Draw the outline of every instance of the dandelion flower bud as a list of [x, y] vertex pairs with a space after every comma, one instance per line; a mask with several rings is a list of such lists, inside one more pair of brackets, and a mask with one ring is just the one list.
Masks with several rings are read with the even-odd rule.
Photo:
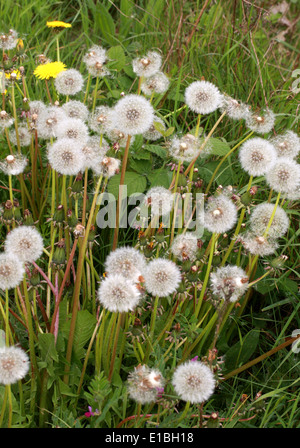
[[79, 119], [85, 122], [88, 120], [89, 116], [89, 112], [87, 106], [80, 101], [75, 100], [71, 100], [62, 105], [62, 109], [65, 113], [67, 117]]
[[220, 267], [214, 272], [210, 275], [211, 285], [213, 294], [217, 296], [220, 299], [229, 300], [230, 302], [234, 302], [238, 300], [246, 291], [248, 287], [248, 278], [246, 273], [241, 267], [235, 266], [227, 265], [229, 266]]
[[[274, 205], [267, 202], [265, 202], [256, 206], [252, 212], [250, 216], [250, 227], [253, 233], [257, 235], [264, 235], [274, 209]], [[268, 237], [273, 238], [279, 238], [283, 236], [287, 231], [289, 226], [289, 219], [285, 211], [278, 205], [270, 228], [268, 232]]]
[[83, 78], [81, 74], [78, 70], [74, 69], [69, 69], [59, 73], [55, 79], [55, 86], [58, 93], [65, 95], [74, 95], [81, 91], [84, 83]]
[[130, 94], [120, 99], [117, 103], [114, 108], [114, 112], [113, 116], [115, 124], [115, 127], [119, 129], [120, 131], [130, 135], [141, 134], [145, 132], [149, 129], [153, 122], [154, 116], [154, 111], [152, 106], [148, 100], [141, 96], [133, 94]]
[[228, 231], [233, 227], [237, 220], [237, 210], [235, 205], [232, 200], [223, 194], [220, 195], [211, 199], [208, 203], [205, 209], [204, 214], [204, 227], [211, 232], [216, 233], [224, 233]]
[[110, 108], [106, 106], [98, 106], [90, 117], [89, 122], [89, 127], [94, 131], [100, 134], [103, 134], [107, 132], [114, 126], [113, 109]]
[[23, 173], [27, 164], [27, 160], [25, 156], [21, 155], [17, 154], [19, 155], [9, 155], [2, 161], [0, 161], [0, 170], [2, 170], [5, 174], [10, 175], [17, 175]]
[[88, 129], [84, 122], [80, 119], [76, 118], [66, 118], [61, 121], [57, 127], [56, 131], [56, 135], [58, 139], [70, 139], [74, 141], [74, 143], [83, 146], [88, 140]]
[[89, 137], [87, 142], [81, 149], [84, 156], [83, 170], [87, 169], [85, 168], [92, 169], [96, 165], [102, 164], [101, 163], [106, 154], [109, 149], [109, 146], [106, 140], [102, 137], [102, 145], [100, 146], [100, 136], [93, 136]]
[[292, 131], [286, 131], [284, 134], [278, 135], [270, 140], [274, 146], [277, 152], [278, 157], [287, 157], [292, 159], [296, 157], [299, 153], [300, 149], [300, 139], [297, 134]]
[[48, 139], [56, 136], [57, 125], [58, 126], [62, 120], [66, 118], [66, 114], [60, 107], [54, 106], [48, 106], [45, 111], [40, 114], [38, 119], [37, 126], [37, 130], [39, 137], [44, 139]]
[[6, 128], [10, 127], [14, 122], [14, 119], [4, 110], [3, 109], [0, 113], [0, 129], [3, 130]]
[[275, 239], [265, 238], [262, 236], [258, 236], [250, 232], [245, 232], [239, 239], [247, 251], [254, 255], [263, 256], [271, 255], [275, 252], [278, 247], [278, 244]]
[[205, 81], [195, 81], [186, 88], [185, 93], [185, 101], [188, 107], [193, 111], [199, 114], [208, 114], [213, 112], [220, 106], [222, 102], [222, 98], [221, 94], [218, 89], [215, 85], [209, 82]]
[[25, 377], [29, 370], [30, 363], [28, 355], [21, 348], [16, 346], [5, 347], [7, 346], [0, 348], [0, 384], [6, 385], [13, 384]]
[[145, 95], [150, 96], [154, 93], [161, 94], [165, 93], [168, 89], [170, 83], [168, 78], [165, 74], [161, 72], [158, 72], [151, 76], [152, 77], [145, 78], [144, 82], [142, 82], [141, 86], [141, 90]]
[[266, 181], [268, 184], [274, 191], [288, 194], [294, 192], [300, 184], [300, 165], [296, 163], [296, 161], [287, 157], [279, 157], [274, 165], [267, 171], [266, 176]]
[[157, 400], [159, 394], [163, 388], [164, 384], [164, 380], [162, 376], [161, 372], [155, 369], [151, 369], [145, 365], [139, 365], [130, 373], [127, 380], [128, 386], [128, 391], [130, 398], [142, 404], [149, 403]]
[[150, 127], [143, 135], [146, 140], [155, 141], [161, 138], [163, 136], [162, 135], [155, 127], [155, 123], [159, 123], [158, 124], [163, 131], [164, 131], [166, 127], [164, 121], [160, 118], [156, 116], [155, 115], [153, 123]]
[[36, 228], [27, 226], [21, 226], [13, 229], [7, 236], [5, 242], [5, 249], [7, 253], [10, 253], [19, 258], [20, 261], [25, 262], [31, 262], [35, 261], [42, 255], [44, 246], [42, 236]]
[[243, 144], [239, 153], [239, 159], [242, 167], [249, 175], [254, 176], [261, 176], [265, 174], [275, 163], [277, 156], [276, 151], [273, 145], [269, 142], [259, 137], [254, 138], [250, 139]]
[[[31, 135], [29, 131], [27, 126], [22, 126], [22, 125], [18, 127], [18, 135], [20, 146], [29, 146], [31, 143]], [[11, 130], [9, 133], [9, 137], [12, 144], [16, 146], [17, 144], [17, 137], [16, 132], [15, 130]]]
[[145, 197], [145, 204], [151, 207], [151, 212], [152, 216], [163, 216], [168, 214], [172, 210], [173, 206], [173, 196], [171, 192], [167, 189], [161, 186], [157, 186], [150, 189], [147, 193]]
[[184, 161], [188, 162], [194, 159], [197, 155], [199, 151], [200, 146], [199, 139], [191, 134], [187, 134], [181, 138], [175, 137], [171, 140], [170, 148], [169, 146], [169, 152], [172, 158], [178, 161]]
[[185, 232], [187, 233], [178, 234], [175, 238], [172, 244], [171, 249], [172, 254], [181, 261], [189, 260], [193, 262], [196, 258], [197, 250], [198, 250], [197, 237], [194, 233], [190, 232]]
[[271, 131], [274, 125], [275, 121], [275, 114], [269, 109], [265, 109], [267, 110], [262, 111], [262, 113], [249, 113], [246, 117], [246, 126], [251, 130], [257, 133], [263, 134], [268, 133]]
[[112, 312], [126, 312], [134, 310], [140, 301], [142, 296], [136, 284], [132, 281], [124, 277], [120, 274], [116, 273], [115, 274], [111, 274], [102, 281], [99, 288], [98, 293], [98, 299], [105, 309], [107, 309]]
[[192, 360], [179, 365], [176, 369], [173, 375], [172, 381], [175, 391], [182, 400], [191, 402], [192, 403], [202, 403], [208, 400], [214, 392], [215, 388], [215, 379], [213, 373], [209, 367], [200, 361]]
[[3, 290], [15, 288], [17, 286], [22, 282], [25, 272], [24, 266], [20, 259], [15, 256], [11, 253], [4, 252], [0, 254], [0, 288]]
[[119, 248], [111, 252], [106, 259], [105, 264], [105, 270], [109, 276], [115, 273], [120, 273], [122, 276], [135, 282], [139, 282], [139, 277], [144, 275], [144, 271], [146, 267], [146, 261], [144, 255], [136, 249], [131, 247], [126, 247], [122, 248]]
[[74, 144], [74, 141], [70, 139], [65, 138], [56, 141], [53, 145], [49, 146], [47, 156], [48, 156], [48, 160], [52, 168], [59, 173], [65, 175], [76, 175], [83, 169], [84, 161], [84, 155], [82, 151], [82, 145]]
[[120, 160], [115, 158], [105, 156], [100, 163], [95, 164], [92, 168], [95, 175], [99, 176], [102, 175], [107, 178], [109, 178], [119, 173], [120, 164]]
[[180, 271], [178, 267], [175, 263], [170, 260], [158, 258], [149, 262], [145, 271], [145, 287], [148, 293], [152, 294], [154, 296], [162, 297], [166, 297], [176, 291], [181, 281], [181, 275]]
[[162, 62], [162, 58], [160, 54], [157, 52], [153, 51], [149, 51], [144, 57], [140, 58], [135, 58], [132, 62], [133, 70], [136, 74], [137, 76], [142, 77], [148, 78], [148, 77], [152, 76], [160, 70]]
[[249, 112], [249, 106], [225, 94], [225, 95], [222, 96], [222, 103], [220, 107], [220, 111], [223, 113], [226, 112], [226, 115], [234, 120], [237, 120], [244, 119], [248, 116]]

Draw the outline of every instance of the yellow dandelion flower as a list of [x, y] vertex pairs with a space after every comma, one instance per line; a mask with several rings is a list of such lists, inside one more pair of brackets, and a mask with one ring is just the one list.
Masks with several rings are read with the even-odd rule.
[[38, 65], [34, 71], [34, 75], [39, 79], [43, 79], [56, 78], [57, 75], [61, 72], [66, 70], [66, 66], [64, 63], [56, 61], [57, 62], [51, 62], [44, 64]]
[[5, 73], [5, 78], [7, 79], [11, 79], [11, 75], [14, 74], [16, 75], [15, 79], [19, 79], [21, 78], [21, 74], [19, 70], [13, 70], [13, 71], [9, 73]]
[[69, 28], [73, 26], [71, 24], [60, 21], [51, 21], [46, 23], [47, 27], [52, 28]]

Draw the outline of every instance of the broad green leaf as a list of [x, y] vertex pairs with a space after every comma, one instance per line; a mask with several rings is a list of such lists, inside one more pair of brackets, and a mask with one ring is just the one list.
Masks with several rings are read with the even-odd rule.
[[259, 339], [260, 333], [258, 329], [250, 331], [243, 340], [238, 342], [234, 345], [226, 352], [225, 356], [226, 370], [232, 370], [237, 367], [246, 363], [249, 361], [257, 346]]
[[107, 52], [107, 54], [109, 61], [107, 65], [108, 68], [114, 70], [118, 70], [118, 71], [122, 70], [125, 65], [126, 61], [125, 52], [124, 54], [123, 48], [119, 45], [110, 48]]
[[[127, 195], [129, 196], [135, 193], [142, 193], [146, 190], [147, 182], [146, 177], [140, 174], [133, 172], [128, 172], [125, 173], [124, 185], [128, 186], [127, 187]], [[121, 175], [119, 174], [112, 177], [109, 181], [107, 191], [112, 194], [117, 198], [119, 194], [119, 187]]]

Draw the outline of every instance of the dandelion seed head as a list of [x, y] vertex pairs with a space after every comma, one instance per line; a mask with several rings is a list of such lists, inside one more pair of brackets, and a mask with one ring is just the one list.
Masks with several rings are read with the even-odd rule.
[[162, 58], [160, 54], [157, 52], [153, 51], [149, 51], [146, 55], [146, 56], [139, 58], [135, 58], [132, 62], [133, 69], [134, 73], [136, 73], [137, 76], [142, 77], [148, 78], [148, 77], [152, 76], [160, 70], [162, 62]]
[[94, 174], [98, 176], [103, 175], [104, 177], [109, 178], [119, 173], [120, 165], [120, 160], [112, 157], [109, 157], [105, 156], [101, 161], [101, 162], [96, 164], [92, 167]]
[[107, 309], [112, 312], [124, 312], [133, 311], [140, 301], [142, 296], [139, 290], [134, 282], [126, 278], [122, 275], [117, 273], [113, 273], [106, 277], [102, 281], [98, 290], [98, 299], [105, 309]]
[[278, 157], [275, 164], [267, 171], [266, 176], [266, 182], [273, 190], [277, 192], [289, 194], [294, 192], [300, 184], [300, 165], [296, 163], [296, 161], [287, 157]]
[[152, 106], [148, 100], [140, 95], [130, 94], [118, 100], [114, 108], [113, 117], [115, 125], [114, 127], [127, 134], [131, 135], [142, 134], [148, 130], [152, 124], [154, 119], [154, 111]]
[[218, 268], [215, 272], [211, 273], [210, 278], [211, 286], [213, 294], [217, 296], [220, 299], [228, 300], [231, 302], [236, 302], [246, 291], [248, 287], [248, 278], [246, 273], [241, 267], [229, 265]]
[[225, 94], [223, 95], [222, 96], [222, 103], [220, 107], [220, 110], [222, 113], [226, 112], [226, 115], [230, 118], [234, 120], [237, 120], [246, 119], [250, 113], [248, 105], [241, 102]]
[[197, 237], [194, 233], [190, 232], [179, 234], [175, 237], [171, 247], [171, 251], [173, 255], [181, 261], [187, 260], [193, 261], [196, 259], [196, 255], [198, 248]]
[[0, 288], [3, 290], [15, 288], [17, 286], [22, 282], [25, 272], [23, 264], [19, 258], [10, 253], [4, 252], [0, 254]]
[[144, 277], [145, 281], [145, 287], [148, 293], [152, 294], [154, 296], [162, 297], [166, 297], [176, 291], [181, 281], [181, 275], [180, 271], [178, 267], [175, 263], [170, 260], [165, 259], [161, 258], [157, 258], [149, 262], [146, 268]]
[[65, 175], [77, 175], [83, 168], [85, 160], [84, 155], [82, 151], [82, 144], [75, 144], [73, 139], [62, 138], [58, 140], [48, 147], [47, 156], [48, 156], [48, 160], [52, 168], [59, 173]]
[[268, 109], [267, 109], [265, 110], [264, 110], [260, 113], [253, 112], [248, 114], [245, 119], [246, 121], [246, 126], [251, 130], [257, 133], [262, 134], [269, 133], [272, 129], [275, 123], [275, 115], [272, 110]]
[[288, 130], [284, 134], [278, 135], [270, 140], [274, 146], [277, 152], [278, 157], [287, 157], [293, 159], [299, 154], [300, 148], [300, 139], [298, 135], [292, 131]]
[[96, 165], [101, 164], [106, 154], [109, 149], [109, 146], [106, 140], [102, 137], [101, 147], [100, 144], [100, 136], [90, 136], [87, 142], [81, 149], [82, 153], [83, 151], [84, 159], [83, 170], [87, 169], [92, 168]]
[[[26, 125], [19, 125], [18, 128], [18, 134], [20, 146], [29, 146], [31, 142], [31, 135]], [[13, 145], [17, 145], [17, 138], [16, 131], [17, 130], [13, 129], [9, 131], [9, 138], [10, 140]]]
[[215, 85], [209, 82], [205, 81], [195, 81], [188, 86], [185, 91], [185, 102], [190, 109], [195, 112], [199, 114], [208, 114], [213, 112], [220, 106], [222, 102], [222, 98], [221, 94], [218, 89]]
[[[250, 228], [253, 233], [257, 235], [264, 235], [274, 209], [274, 204], [263, 202], [255, 207], [252, 212], [250, 216]], [[289, 219], [285, 211], [278, 205], [270, 228], [268, 232], [268, 237], [274, 239], [282, 237], [287, 231], [289, 226]]]
[[39, 137], [44, 139], [48, 139], [52, 137], [56, 137], [57, 126], [66, 118], [66, 115], [62, 108], [55, 106], [48, 106], [39, 116], [37, 123], [37, 130]]
[[144, 256], [141, 252], [134, 248], [130, 247], [121, 247], [123, 248], [118, 248], [110, 253], [106, 259], [105, 264], [105, 271], [109, 275], [116, 273], [123, 275], [124, 277], [133, 281], [138, 282], [139, 277], [144, 275], [144, 271], [146, 267], [146, 261]]
[[164, 73], [160, 72], [156, 72], [155, 74], [149, 77], [145, 78], [144, 82], [142, 82], [141, 86], [141, 90], [145, 95], [150, 96], [154, 93], [161, 94], [165, 93], [168, 90], [170, 82], [168, 78]]
[[47, 107], [42, 101], [36, 100], [34, 101], [30, 101], [29, 104], [29, 109], [31, 118], [33, 119], [34, 116], [34, 121], [37, 121], [41, 114], [46, 112]]
[[55, 79], [55, 86], [58, 93], [65, 95], [74, 95], [81, 91], [83, 87], [84, 82], [81, 74], [78, 70], [74, 69], [70, 69], [60, 72]]
[[9, 114], [4, 110], [3, 109], [0, 113], [0, 129], [3, 130], [6, 128], [9, 128], [14, 123], [14, 119], [12, 118], [10, 114]]
[[8, 33], [4, 33], [0, 32], [0, 48], [2, 48], [4, 50], [10, 50], [16, 47], [18, 42], [18, 34], [15, 30], [11, 29], [10, 29]]
[[239, 154], [239, 159], [242, 167], [249, 175], [254, 176], [261, 176], [265, 174], [275, 163], [277, 158], [277, 154], [275, 149], [273, 145], [268, 141], [259, 137], [255, 137], [245, 142], [241, 147]]
[[200, 147], [200, 143], [198, 138], [191, 134], [187, 134], [181, 137], [175, 137], [171, 140], [169, 148], [169, 153], [173, 159], [183, 162], [185, 161], [188, 162], [194, 159], [197, 155]]
[[42, 255], [44, 246], [42, 237], [38, 230], [34, 227], [30, 226], [21, 226], [15, 228], [9, 232], [6, 238], [5, 243], [5, 249], [7, 253], [10, 253], [17, 257], [20, 261], [25, 262], [32, 262], [37, 260]]
[[12, 346], [8, 347], [2, 347], [0, 350], [0, 384], [8, 385], [16, 383], [19, 380], [23, 379], [26, 375], [28, 373], [30, 364], [28, 355], [20, 347], [16, 346]]
[[278, 247], [278, 243], [275, 239], [265, 238], [261, 236], [256, 235], [251, 232], [244, 232], [239, 239], [247, 251], [254, 255], [263, 256], [271, 255], [275, 252]]
[[228, 231], [233, 227], [237, 220], [237, 210], [235, 205], [232, 200], [223, 194], [220, 195], [211, 199], [207, 204], [204, 212], [203, 221], [204, 227], [211, 232], [216, 233], [224, 233]]
[[111, 130], [114, 126], [114, 120], [113, 109], [109, 107], [105, 106], [98, 106], [90, 117], [89, 122], [89, 127], [95, 132], [102, 134], [106, 133]]
[[88, 132], [88, 128], [84, 122], [80, 119], [76, 118], [65, 118], [57, 125], [56, 134], [57, 139], [71, 139], [79, 145], [84, 146], [87, 142], [89, 137]]
[[89, 115], [89, 111], [87, 107], [87, 106], [80, 101], [75, 100], [71, 100], [62, 105], [62, 109], [65, 113], [67, 117], [72, 118], [80, 119], [84, 122], [88, 121]]
[[10, 175], [17, 175], [23, 173], [28, 162], [26, 157], [20, 154], [16, 155], [8, 155], [4, 160], [0, 161], [0, 170], [2, 170], [5, 174]]
[[172, 210], [173, 206], [173, 196], [171, 192], [167, 189], [161, 186], [152, 187], [146, 194], [145, 199], [145, 204], [151, 207], [151, 216], [163, 216], [167, 214]]
[[127, 384], [128, 391], [130, 398], [142, 404], [149, 403], [157, 400], [159, 392], [163, 387], [165, 382], [163, 377], [160, 371], [155, 369], [151, 369], [145, 365], [139, 365], [128, 375]]
[[162, 134], [158, 131], [156, 129], [154, 124], [157, 123], [159, 123], [162, 127], [164, 131], [166, 127], [164, 121], [159, 117], [155, 116], [153, 122], [153, 123], [150, 127], [143, 135], [146, 140], [155, 141], [161, 138], [162, 136]]

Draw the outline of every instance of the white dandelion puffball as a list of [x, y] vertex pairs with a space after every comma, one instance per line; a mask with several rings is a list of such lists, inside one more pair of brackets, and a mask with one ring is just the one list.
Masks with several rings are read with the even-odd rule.
[[207, 81], [195, 81], [186, 88], [185, 93], [185, 102], [190, 109], [195, 112], [199, 114], [208, 114], [214, 112], [222, 103], [222, 96], [218, 88], [213, 84]]
[[[27, 126], [23, 125], [19, 125], [18, 128], [18, 135], [20, 146], [29, 146], [31, 143], [32, 138]], [[17, 146], [17, 138], [16, 131], [12, 129], [9, 133], [9, 137], [12, 144], [16, 146]]]
[[114, 120], [113, 109], [107, 106], [98, 106], [90, 117], [89, 122], [89, 127], [95, 132], [102, 134], [109, 132], [114, 125]]
[[234, 120], [239, 120], [244, 119], [249, 115], [250, 111], [249, 106], [225, 94], [222, 97], [222, 103], [220, 107], [220, 111], [223, 113], [226, 112], [226, 115], [230, 118]]
[[83, 87], [84, 82], [83, 78], [81, 74], [78, 70], [74, 69], [69, 69], [59, 73], [56, 77], [54, 83], [55, 81], [55, 87], [58, 93], [65, 95], [74, 95], [81, 91]]
[[210, 277], [212, 292], [220, 299], [228, 300], [231, 302], [236, 302], [246, 291], [248, 287], [248, 278], [246, 273], [241, 267], [235, 266], [227, 265], [229, 266], [224, 266], [217, 269], [216, 272], [211, 273]]
[[154, 119], [154, 111], [152, 106], [149, 101], [145, 98], [141, 96], [134, 94], [129, 94], [118, 101], [115, 106], [113, 115], [115, 124], [115, 128], [119, 129], [120, 131], [130, 135], [142, 134], [148, 130], [152, 124]]
[[105, 264], [105, 270], [109, 276], [110, 275], [116, 273], [123, 275], [124, 277], [138, 283], [140, 276], [143, 276], [146, 265], [146, 260], [144, 256], [141, 252], [136, 249], [132, 247], [124, 247], [122, 248], [118, 248], [110, 253], [106, 259]]
[[17, 175], [23, 173], [28, 162], [26, 157], [20, 154], [16, 155], [8, 155], [4, 160], [0, 161], [0, 170], [2, 170], [5, 174], [10, 175]]
[[157, 400], [159, 394], [163, 388], [165, 382], [163, 377], [160, 371], [155, 369], [151, 369], [145, 365], [139, 365], [128, 375], [127, 382], [127, 387], [130, 398], [142, 404], [149, 403]]
[[0, 254], [0, 287], [2, 290], [15, 288], [17, 286], [22, 282], [25, 272], [23, 264], [19, 259], [19, 258], [11, 254], [5, 252]]
[[144, 277], [145, 281], [145, 287], [148, 293], [152, 294], [154, 296], [162, 297], [166, 297], [174, 292], [175, 292], [181, 281], [181, 275], [180, 271], [178, 267], [175, 263], [170, 260], [165, 259], [161, 258], [157, 258], [149, 262], [146, 268]]
[[18, 34], [15, 30], [11, 29], [10, 29], [8, 33], [0, 33], [0, 48], [2, 48], [4, 50], [10, 50], [16, 47], [16, 46], [18, 42]]
[[74, 141], [70, 139], [65, 138], [63, 139], [57, 140], [54, 144], [48, 147], [48, 153], [47, 151], [48, 160], [52, 168], [59, 173], [65, 175], [77, 175], [83, 168], [85, 160], [84, 155], [82, 151], [82, 145], [74, 144]]
[[198, 242], [197, 237], [194, 233], [190, 232], [179, 234], [175, 237], [171, 247], [171, 251], [174, 256], [181, 261], [189, 260], [193, 262], [196, 258], [196, 254], [198, 249]]
[[209, 200], [206, 206], [204, 213], [204, 220], [203, 224], [205, 228], [211, 232], [216, 233], [224, 233], [228, 231], [233, 227], [237, 220], [237, 210], [235, 205], [232, 200], [223, 194], [220, 195]]
[[268, 133], [271, 131], [274, 126], [275, 122], [275, 115], [272, 110], [268, 109], [267, 109], [259, 113], [254, 112], [248, 114], [245, 119], [246, 126], [251, 130], [257, 133], [263, 134]]
[[110, 73], [106, 67], [107, 59], [106, 50], [98, 45], [94, 45], [94, 46], [90, 48], [83, 58], [83, 62], [86, 64], [89, 74], [94, 77], [101, 77], [108, 76]]
[[9, 128], [14, 122], [14, 118], [12, 118], [10, 114], [8, 114], [5, 110], [1, 110], [3, 111], [0, 111], [0, 129], [3, 130], [6, 128]]
[[66, 118], [57, 125], [56, 136], [59, 139], [70, 139], [74, 140], [74, 143], [78, 143], [78, 145], [85, 145], [89, 137], [87, 125], [80, 119], [76, 118]]
[[153, 122], [153, 123], [150, 127], [143, 135], [146, 140], [155, 141], [161, 138], [162, 136], [161, 132], [158, 131], [155, 127], [155, 123], [156, 123], [160, 124], [158, 125], [162, 128], [163, 132], [166, 128], [164, 121], [160, 118], [156, 116], [155, 115]]
[[200, 139], [191, 134], [187, 134], [182, 137], [175, 137], [171, 140], [169, 148], [169, 153], [172, 158], [178, 161], [184, 162], [184, 161], [188, 162], [192, 160], [196, 157], [199, 152], [200, 146]]
[[34, 100], [36, 101], [30, 101], [29, 104], [29, 109], [31, 118], [35, 121], [37, 121], [40, 115], [46, 111], [47, 107], [43, 102], [39, 100]]
[[[265, 232], [273, 212], [275, 205], [265, 202], [256, 206], [252, 211], [250, 217], [250, 228], [254, 234], [258, 235], [263, 236]], [[279, 238], [283, 236], [287, 231], [289, 227], [289, 219], [284, 209], [279, 206], [277, 206], [274, 217], [272, 223], [268, 232], [268, 237], [273, 238]]]
[[254, 255], [263, 256], [271, 255], [275, 252], [278, 247], [278, 243], [275, 239], [265, 238], [262, 236], [258, 236], [250, 232], [244, 232], [239, 239], [247, 251]]
[[142, 296], [139, 290], [134, 282], [126, 278], [122, 274], [115, 273], [108, 276], [102, 281], [98, 290], [98, 299], [105, 309], [107, 309], [112, 312], [124, 312], [133, 311], [140, 301]]
[[112, 157], [110, 157], [104, 156], [100, 163], [96, 163], [92, 168], [93, 171], [96, 176], [101, 176], [102, 174], [105, 178], [109, 178], [119, 173], [120, 169], [120, 160]]
[[292, 201], [296, 201], [300, 199], [300, 183], [293, 192], [289, 192], [286, 196], [287, 198], [288, 199]]
[[151, 76], [152, 77], [145, 78], [144, 82], [142, 82], [141, 86], [141, 90], [145, 95], [150, 96], [155, 93], [159, 94], [163, 94], [164, 93], [168, 90], [170, 82], [168, 78], [165, 74], [161, 72], [158, 72]]
[[17, 346], [11, 346], [9, 347], [4, 347], [0, 348], [0, 384], [8, 385], [13, 384], [25, 377], [29, 370], [30, 364], [28, 355], [26, 354], [24, 350]]
[[146, 194], [145, 199], [145, 204], [151, 207], [151, 216], [163, 216], [168, 214], [172, 210], [174, 201], [173, 195], [171, 191], [161, 186], [152, 187]]
[[50, 106], [38, 116], [37, 127], [38, 136], [44, 139], [48, 139], [56, 136], [56, 131], [57, 127], [64, 118], [66, 118], [66, 115], [62, 108], [55, 106]]
[[5, 242], [5, 250], [19, 258], [23, 262], [31, 262], [35, 261], [42, 255], [44, 246], [42, 236], [36, 228], [29, 226], [21, 226], [13, 229], [7, 236]]
[[254, 176], [261, 176], [265, 174], [275, 163], [277, 158], [277, 154], [275, 148], [270, 142], [259, 137], [255, 137], [245, 142], [241, 147], [239, 154], [239, 159], [242, 167], [249, 175]]
[[298, 135], [292, 131], [286, 131], [284, 134], [278, 135], [270, 140], [274, 146], [277, 152], [278, 157], [282, 157], [295, 158], [299, 154], [300, 148], [300, 139]]
[[287, 157], [279, 157], [274, 165], [271, 169], [267, 171], [266, 176], [266, 182], [273, 190], [277, 192], [289, 194], [294, 192], [300, 184], [300, 165], [296, 163], [296, 161]]
[[96, 135], [89, 137], [86, 143], [81, 149], [84, 156], [83, 170], [87, 169], [92, 168], [96, 165], [100, 165], [108, 150], [109, 150], [109, 146], [106, 140], [102, 136], [101, 147], [100, 144], [100, 137]]
[[80, 101], [75, 100], [71, 100], [62, 105], [62, 109], [65, 113], [67, 117], [72, 118], [76, 118], [81, 120], [85, 122], [88, 120], [89, 116], [89, 111], [86, 105], [84, 104]]
[[[106, 135], [113, 145], [117, 144], [116, 145], [121, 148], [126, 147], [129, 135], [117, 129], [111, 129], [106, 132]], [[130, 142], [130, 146], [134, 143], [135, 137], [131, 135]]]
[[162, 62], [162, 58], [160, 54], [157, 52], [153, 51], [149, 51], [146, 55], [146, 56], [140, 58], [136, 58], [132, 61], [132, 65], [134, 73], [136, 73], [137, 76], [146, 78], [152, 76], [160, 70]]
[[208, 400], [214, 392], [215, 388], [215, 379], [213, 373], [209, 367], [200, 361], [194, 361], [190, 360], [180, 365], [175, 369], [172, 380], [172, 384], [178, 396], [183, 400], [192, 403], [202, 403]]

